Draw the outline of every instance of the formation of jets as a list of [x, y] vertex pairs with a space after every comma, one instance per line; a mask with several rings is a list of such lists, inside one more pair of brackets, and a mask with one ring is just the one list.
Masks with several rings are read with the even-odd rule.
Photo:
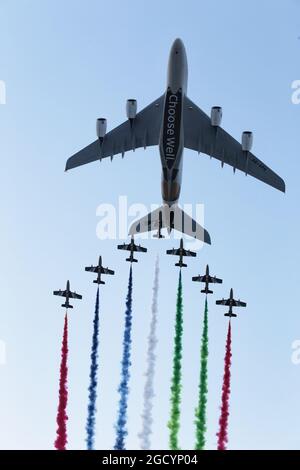
[[138, 260], [134, 258], [134, 253], [139, 252], [147, 252], [147, 248], [143, 247], [140, 245], [136, 245], [134, 241], [134, 237], [132, 236], [129, 244], [123, 243], [125, 244], [118, 245], [117, 249], [118, 248], [120, 250], [125, 250], [130, 252], [130, 256], [125, 260], [131, 263], [136, 262], [138, 262]]
[[213, 106], [209, 116], [187, 97], [188, 70], [186, 53], [184, 45], [180, 39], [176, 39], [172, 45], [169, 57], [166, 89], [164, 93], [141, 111], [137, 113], [137, 100], [128, 98], [126, 106], [127, 120], [114, 129], [107, 133], [107, 122], [105, 118], [97, 119], [96, 127], [97, 139], [68, 159], [66, 165], [66, 171], [82, 165], [106, 158], [112, 158], [119, 153], [123, 155], [129, 151], [150, 146], [159, 146], [162, 171], [162, 206], [132, 224], [129, 231], [131, 235], [138, 233], [158, 230], [157, 237], [162, 238], [161, 230], [165, 228], [169, 233], [174, 229], [210, 244], [211, 240], [207, 231], [178, 206], [181, 187], [184, 148], [208, 155], [220, 161], [222, 166], [226, 164], [232, 166], [234, 173], [237, 169], [283, 192], [285, 191], [285, 183], [278, 175], [252, 153], [253, 135], [250, 131], [243, 132], [240, 143], [221, 127], [222, 111], [221, 106]]

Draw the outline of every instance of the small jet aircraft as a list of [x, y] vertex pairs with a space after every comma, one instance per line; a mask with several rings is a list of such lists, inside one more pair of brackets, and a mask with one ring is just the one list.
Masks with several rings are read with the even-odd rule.
[[93, 283], [101, 284], [105, 284], [105, 282], [101, 280], [101, 274], [110, 275], [114, 275], [115, 273], [114, 271], [109, 269], [110, 268], [104, 268], [102, 265], [102, 256], [99, 256], [99, 258], [98, 265], [96, 266], [85, 267], [85, 271], [92, 272], [97, 274], [97, 279], [93, 280]]
[[206, 269], [206, 274], [202, 276], [201, 275], [192, 277], [192, 281], [205, 283], [205, 288], [200, 292], [203, 293], [207, 294], [211, 294], [214, 292], [211, 290], [209, 290], [209, 284], [214, 284], [216, 283], [221, 284], [223, 281], [215, 276], [214, 277], [210, 276], [209, 271], [209, 267], [207, 264]]
[[[210, 237], [207, 231], [180, 208], [178, 204], [181, 188], [184, 148], [208, 155], [220, 161], [222, 167], [226, 164], [231, 166], [234, 172], [238, 170], [259, 180], [281, 191], [285, 192], [285, 183], [277, 174], [251, 152], [253, 140], [252, 132], [244, 131], [239, 142], [221, 127], [222, 111], [221, 106], [213, 106], [209, 116], [187, 96], [188, 73], [187, 56], [183, 41], [178, 38], [173, 43], [169, 56], [166, 90], [162, 94], [138, 113], [136, 99], [128, 99], [126, 105], [127, 120], [107, 133], [107, 121], [104, 117], [97, 119], [96, 126], [97, 139], [70, 157], [66, 163], [66, 171], [89, 163], [107, 158], [111, 159], [119, 153], [123, 157], [126, 152], [151, 146], [158, 146], [161, 160], [162, 174], [161, 178], [162, 206], [133, 223], [129, 231], [129, 235], [156, 230], [159, 226], [159, 217], [162, 219], [161, 228], [166, 228], [169, 233], [174, 229], [210, 244]], [[140, 164], [141, 177], [147, 179], [147, 175], [143, 173], [143, 164]]]
[[217, 305], [222, 305], [229, 306], [229, 312], [224, 314], [224, 316], [232, 317], [236, 317], [237, 316], [234, 312], [233, 314], [233, 307], [246, 307], [247, 305], [246, 303], [239, 300], [235, 300], [233, 296], [233, 290], [232, 287], [230, 291], [230, 295], [229, 299], [225, 300], [226, 299], [218, 300], [216, 302]]
[[179, 262], [174, 264], [176, 265], [174, 266], [183, 267], [187, 267], [187, 264], [183, 263], [183, 257], [196, 257], [196, 253], [189, 250], [185, 250], [183, 246], [183, 240], [181, 237], [180, 243], [180, 247], [177, 249], [174, 248], [166, 251], [166, 254], [171, 255], [179, 256]]
[[74, 307], [69, 303], [69, 301], [71, 298], [76, 299], [82, 299], [82, 296], [76, 293], [77, 292], [72, 292], [70, 289], [70, 283], [68, 279], [66, 286], [66, 290], [63, 290], [53, 291], [53, 295], [65, 297], [66, 299], [65, 304], [64, 302], [61, 306], [67, 308], [65, 309], [72, 308]]
[[134, 242], [134, 238], [132, 235], [131, 241], [129, 244], [123, 243], [125, 244], [118, 245], [117, 249], [122, 250], [130, 251], [130, 256], [125, 260], [131, 263], [134, 262], [138, 262], [138, 260], [134, 258], [134, 252], [147, 252], [147, 248], [143, 247], [140, 245], [136, 245]]

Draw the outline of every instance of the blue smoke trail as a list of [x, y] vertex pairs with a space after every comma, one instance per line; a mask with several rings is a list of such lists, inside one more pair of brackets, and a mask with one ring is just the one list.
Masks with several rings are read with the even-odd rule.
[[96, 297], [95, 309], [95, 313], [93, 323], [94, 327], [92, 341], [91, 355], [90, 378], [90, 384], [88, 389], [89, 393], [88, 402], [88, 411], [86, 427], [87, 437], [86, 436], [87, 450], [94, 450], [95, 432], [96, 410], [97, 388], [98, 355], [99, 337], [99, 288], [98, 286]]
[[126, 300], [125, 325], [123, 343], [123, 356], [122, 360], [121, 381], [118, 390], [120, 395], [118, 416], [116, 426], [116, 431], [117, 433], [114, 448], [116, 450], [125, 450], [125, 439], [128, 433], [126, 428], [127, 422], [127, 413], [129, 389], [130, 367], [131, 363], [130, 361], [131, 349], [132, 308], [132, 265], [130, 267], [127, 298]]

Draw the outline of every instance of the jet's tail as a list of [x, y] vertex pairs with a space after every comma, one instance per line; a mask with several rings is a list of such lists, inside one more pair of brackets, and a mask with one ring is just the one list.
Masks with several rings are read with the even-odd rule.
[[105, 281], [99, 280], [95, 279], [97, 280], [93, 280], [93, 283], [100, 284], [105, 284]]
[[229, 313], [224, 314], [224, 316], [229, 317], [237, 317], [237, 314], [228, 312]]
[[131, 262], [136, 262], [137, 264], [138, 260], [134, 258], [127, 258], [126, 261]]
[[180, 267], [187, 267], [187, 264], [178, 262], [179, 263], [175, 263], [175, 266]]
[[69, 304], [65, 303], [61, 305], [61, 307], [68, 308], [73, 308], [73, 306]]
[[197, 222], [187, 214], [176, 204], [170, 207], [166, 203], [152, 212], [133, 223], [130, 228], [129, 233], [131, 235], [158, 230], [164, 228], [170, 233], [173, 229], [197, 239], [211, 245], [211, 241], [209, 233]]
[[200, 291], [202, 292], [200, 293], [213, 294], [213, 291], [208, 289], [204, 289]]

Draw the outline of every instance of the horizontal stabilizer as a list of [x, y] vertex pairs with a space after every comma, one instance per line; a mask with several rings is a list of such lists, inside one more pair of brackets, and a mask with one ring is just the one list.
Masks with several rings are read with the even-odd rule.
[[213, 294], [213, 291], [208, 289], [204, 289], [200, 291], [202, 292], [200, 293]]
[[62, 307], [67, 308], [73, 308], [73, 306], [69, 304], [65, 304], [65, 303], [61, 305]]

